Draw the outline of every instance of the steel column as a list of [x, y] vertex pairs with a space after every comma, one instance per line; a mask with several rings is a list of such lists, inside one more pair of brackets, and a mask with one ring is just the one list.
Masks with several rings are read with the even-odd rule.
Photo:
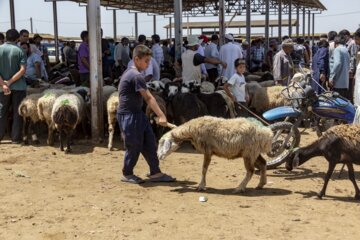
[[135, 13], [135, 37], [137, 41], [138, 38], [138, 13]]
[[174, 11], [175, 30], [175, 55], [177, 59], [180, 58], [181, 58], [181, 52], [183, 39], [182, 38], [182, 0], [174, 0], [174, 7], [175, 13]]
[[154, 15], [153, 18], [153, 26], [154, 34], [158, 33], [157, 32], [156, 25], [156, 15]]
[[278, 19], [278, 34], [279, 42], [283, 41], [282, 40], [282, 0], [279, 0], [278, 11], [279, 14]]
[[250, 52], [251, 40], [251, 0], [246, 0], [246, 39], [249, 45], [249, 48], [247, 50], [247, 60], [250, 65], [249, 67], [251, 68], [251, 56]]
[[92, 137], [93, 141], [97, 142], [102, 140], [103, 136], [104, 124], [103, 118], [102, 89], [103, 84], [102, 71], [101, 37], [100, 30], [101, 21], [100, 4], [100, 0], [88, 0], [89, 30], [90, 70], [91, 101], [91, 121]]
[[11, 25], [11, 29], [16, 29], [15, 18], [15, 11], [14, 0], [9, 0], [10, 10], [10, 15]]
[[307, 37], [306, 36], [306, 11], [304, 7], [303, 9], [303, 27], [302, 25], [303, 31], [302, 29], [303, 38]]
[[269, 14], [270, 8], [270, 0], [266, 0], [265, 3], [265, 12], [266, 10], [265, 15], [265, 53], [267, 53], [269, 46], [269, 16], [270, 12]]
[[115, 43], [117, 40], [117, 20], [116, 11], [114, 8], [113, 13], [113, 35], [115, 36], [113, 36]]
[[296, 16], [297, 14], [296, 20], [297, 18], [296, 31], [296, 36], [299, 37], [299, 31], [300, 23], [299, 25], [300, 17], [300, 10], [299, 6], [297, 6], [296, 11]]
[[311, 12], [309, 9], [308, 14], [308, 38], [310, 41], [311, 31]]
[[223, 0], [219, 0], [219, 34], [220, 46], [224, 44], [224, 38], [226, 30], [225, 27], [225, 1]]
[[172, 17], [170, 17], [169, 20], [169, 27], [170, 25], [169, 31], [170, 45], [172, 42]]
[[30, 24], [31, 34], [33, 34], [33, 20], [31, 16], [30, 18]]
[[289, 7], [288, 5], [289, 9], [289, 17], [288, 17], [289, 19], [288, 22], [289, 20], [288, 25], [288, 34], [291, 39], [292, 35], [292, 0], [289, 0]]
[[59, 60], [59, 47], [58, 30], [58, 26], [57, 9], [57, 3], [55, 0], [53, 3], [53, 14], [54, 32], [55, 50], [56, 61], [58, 64]]
[[312, 16], [313, 21], [312, 22], [312, 44], [314, 47], [315, 41], [315, 13], [313, 13]]

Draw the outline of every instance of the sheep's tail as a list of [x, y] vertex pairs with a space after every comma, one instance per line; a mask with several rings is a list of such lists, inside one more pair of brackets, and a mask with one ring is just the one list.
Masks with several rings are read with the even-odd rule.
[[30, 114], [27, 108], [27, 105], [25, 104], [21, 104], [19, 107], [18, 111], [20, 116], [25, 117], [29, 115]]
[[45, 117], [43, 113], [44, 113], [44, 108], [42, 103], [40, 101], [37, 106], [38, 115], [40, 120], [45, 120]]
[[360, 106], [358, 106], [356, 111], [354, 120], [353, 124], [360, 124]]
[[78, 115], [76, 111], [68, 105], [62, 105], [64, 106], [60, 106], [55, 112], [53, 116], [53, 120], [56, 125], [62, 125], [69, 126], [73, 128], [75, 127], [78, 121]]

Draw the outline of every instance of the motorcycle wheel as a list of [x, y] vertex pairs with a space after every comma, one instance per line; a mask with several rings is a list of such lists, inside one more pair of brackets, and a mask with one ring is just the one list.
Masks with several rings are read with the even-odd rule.
[[[295, 148], [299, 146], [301, 136], [298, 128], [294, 128], [294, 130], [292, 133], [291, 130], [294, 124], [287, 122], [278, 122], [269, 126], [272, 131], [274, 132], [274, 136], [272, 144], [272, 150], [266, 154], [262, 154], [262, 156], [267, 162], [267, 169], [274, 169], [279, 166], [286, 161], [287, 156], [290, 154], [291, 149]], [[289, 140], [285, 142], [286, 139], [289, 134], [291, 134]]]

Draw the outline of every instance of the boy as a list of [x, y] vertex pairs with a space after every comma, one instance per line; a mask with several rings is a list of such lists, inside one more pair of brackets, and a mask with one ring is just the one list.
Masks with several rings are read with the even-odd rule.
[[151, 60], [152, 51], [144, 45], [138, 45], [134, 50], [133, 54], [134, 65], [127, 69], [122, 76], [119, 85], [119, 105], [117, 113], [117, 118], [121, 131], [123, 134], [126, 151], [124, 159], [124, 166], [122, 171], [124, 176], [121, 181], [129, 183], [140, 184], [145, 181], [134, 174], [133, 170], [138, 160], [140, 152], [143, 155], [150, 168], [149, 179], [153, 182], [174, 182], [176, 179], [166, 174], [162, 173], [159, 167], [159, 162], [156, 151], [157, 145], [150, 123], [146, 116], [142, 110], [143, 98], [151, 108], [158, 116], [160, 125], [166, 126], [167, 122], [166, 117], [159, 107], [156, 101], [147, 88], [145, 79], [141, 72], [147, 69]]

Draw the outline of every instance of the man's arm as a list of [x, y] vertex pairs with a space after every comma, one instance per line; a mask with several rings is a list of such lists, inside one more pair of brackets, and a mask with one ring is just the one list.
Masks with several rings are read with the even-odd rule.
[[224, 89], [225, 91], [228, 96], [235, 102], [236, 102], [236, 98], [235, 97], [231, 92], [229, 88], [230, 84], [226, 83], [225, 82]]
[[81, 61], [85, 66], [86, 68], [90, 70], [90, 66], [88, 61], [86, 57], [81, 57]]
[[26, 65], [20, 65], [20, 70], [16, 73], [7, 81], [7, 85], [9, 86], [18, 80], [25, 74], [26, 70]]
[[41, 77], [41, 63], [39, 62], [35, 62], [34, 67], [35, 65], [36, 77], [40, 79]]
[[331, 71], [329, 81], [330, 81], [330, 85], [334, 85], [334, 80], [341, 67], [341, 56], [340, 51], [339, 49], [335, 49], [333, 53], [333, 58], [334, 63], [332, 69], [329, 71]]

